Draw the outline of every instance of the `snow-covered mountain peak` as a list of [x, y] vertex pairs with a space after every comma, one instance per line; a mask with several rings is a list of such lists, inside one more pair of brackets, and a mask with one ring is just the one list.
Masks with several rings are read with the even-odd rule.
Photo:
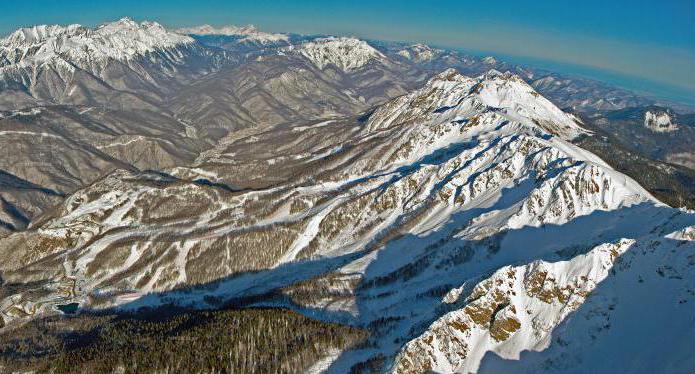
[[506, 74], [499, 71], [495, 69], [489, 69], [483, 76], [484, 78], [489, 80], [497, 78], [511, 78], [511, 73], [507, 72]]
[[443, 84], [445, 82], [466, 82], [471, 83], [473, 82], [472, 78], [465, 76], [461, 74], [454, 68], [449, 68], [437, 74], [430, 78], [425, 86], [434, 86]]
[[434, 49], [427, 45], [418, 43], [407, 47], [397, 52], [397, 54], [405, 58], [414, 62], [425, 62], [433, 59], [439, 51]]
[[36, 65], [56, 59], [60, 59], [79, 64], [87, 62], [102, 61], [109, 59], [125, 61], [152, 51], [170, 49], [182, 44], [193, 43], [193, 38], [168, 31], [157, 22], [144, 22], [138, 23], [128, 18], [124, 18], [114, 22], [103, 24], [93, 29], [75, 24], [67, 26], [51, 25], [43, 25], [20, 29], [0, 41], [0, 61], [5, 61], [4, 66], [27, 66]]
[[302, 44], [298, 46], [291, 46], [286, 49], [289, 51], [293, 51], [305, 57], [321, 69], [329, 65], [332, 65], [344, 71], [350, 71], [361, 67], [373, 60], [383, 60], [387, 58], [381, 53], [364, 41], [359, 39], [348, 37], [330, 37], [326, 38], [319, 38]]
[[[133, 29], [138, 27], [138, 23], [129, 17], [124, 17], [116, 21], [108, 22], [103, 24], [98, 27], [101, 28], [110, 28], [114, 30], [125, 29]], [[156, 21], [152, 23], [157, 24]]]
[[492, 56], [487, 56], [482, 59], [482, 62], [489, 65], [496, 65], [498, 62], [496, 58]]
[[116, 44], [120, 41], [130, 41], [141, 46], [140, 48], [154, 49], [171, 47], [179, 44], [192, 42], [192, 38], [166, 30], [163, 26], [156, 22], [145, 21], [138, 23], [127, 17], [117, 21], [100, 25], [95, 31], [96, 37], [100, 37], [108, 40], [110, 37], [114, 43], [113, 47], [126, 47]]
[[217, 28], [208, 24], [204, 25], [178, 29], [177, 32], [184, 34], [201, 35], [213, 35], [238, 36], [242, 42], [254, 42], [263, 44], [267, 44], [283, 42], [288, 42], [289, 38], [288, 34], [278, 33], [271, 33], [260, 31], [254, 25], [238, 26], [230, 25]]
[[586, 131], [579, 125], [575, 117], [564, 112], [551, 102], [537, 92], [519, 76], [508, 72], [502, 73], [492, 70], [481, 77], [474, 91], [483, 103], [490, 107], [504, 109], [509, 115], [523, 117], [528, 119], [548, 132], [567, 138], [573, 138]]
[[399, 98], [380, 108], [370, 117], [369, 132], [406, 121], [421, 121], [425, 123], [440, 123], [447, 120], [454, 121], [473, 117], [487, 111], [498, 112], [512, 121], [517, 122], [529, 127], [537, 127], [546, 132], [568, 139], [573, 138], [586, 131], [579, 125], [574, 117], [564, 112], [539, 94], [518, 76], [510, 73], [502, 73], [492, 70], [476, 78], [472, 78], [461, 75], [454, 69], [448, 69], [431, 78], [423, 87]]

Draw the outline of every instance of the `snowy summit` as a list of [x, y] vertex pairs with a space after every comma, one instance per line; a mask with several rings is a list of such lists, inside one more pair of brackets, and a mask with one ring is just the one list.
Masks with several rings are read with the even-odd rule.
[[344, 71], [350, 71], [362, 67], [372, 60], [384, 60], [386, 57], [366, 42], [355, 38], [343, 37], [330, 37], [326, 38], [321, 38], [296, 46], [290, 46], [286, 50], [296, 52], [310, 60], [318, 67], [323, 70], [327, 65], [332, 65]]
[[269, 33], [258, 30], [255, 26], [249, 25], [240, 27], [231, 25], [218, 28], [216, 28], [210, 25], [203, 25], [178, 29], [176, 31], [182, 34], [197, 35], [214, 35], [235, 36], [239, 36], [242, 42], [255, 42], [263, 44], [269, 44], [283, 42], [288, 42], [289, 38], [288, 34], [276, 33]]

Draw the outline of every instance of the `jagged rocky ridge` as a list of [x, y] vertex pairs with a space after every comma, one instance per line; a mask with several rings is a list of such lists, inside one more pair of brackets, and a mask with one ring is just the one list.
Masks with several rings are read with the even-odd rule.
[[136, 22], [126, 18], [92, 29], [78, 25], [60, 26], [37, 26], [18, 30], [0, 41], [0, 82], [3, 94], [2, 106], [12, 109], [20, 109], [34, 102], [41, 104], [49, 103], [84, 104], [102, 103], [106, 100], [144, 101], [150, 104], [172, 88], [180, 86], [191, 78], [206, 73], [221, 65], [228, 58], [223, 54], [205, 47], [197, 43], [190, 37], [169, 31], [155, 22]]
[[[117, 307], [128, 310], [171, 303], [213, 309], [229, 300], [256, 296], [252, 305], [280, 304], [308, 311], [315, 317], [369, 327], [374, 333], [368, 346], [335, 357], [327, 371], [342, 372], [357, 363], [384, 356], [384, 370], [424, 371], [428, 370], [463, 371], [476, 369], [486, 351], [494, 351], [509, 359], [523, 349], [544, 349], [554, 328], [585, 301], [622, 258], [634, 248], [647, 248], [657, 257], [676, 251], [684, 259], [694, 251], [689, 227], [695, 224], [694, 214], [662, 205], [630, 178], [613, 170], [602, 160], [568, 141], [586, 132], [577, 118], [562, 112], [517, 76], [493, 72], [471, 79], [449, 69], [429, 80], [423, 87], [359, 116], [281, 125], [270, 130], [232, 140], [201, 155], [192, 166], [168, 169], [163, 173], [118, 170], [70, 196], [28, 230], [2, 239], [2, 276], [8, 290], [0, 304], [6, 324], [54, 312], [56, 305], [77, 302], [83, 308]], [[438, 328], [459, 317], [472, 315], [460, 332]], [[692, 269], [683, 262], [677, 289], [688, 290]], [[541, 327], [530, 323], [524, 308], [541, 317]]]
[[90, 29], [76, 24], [63, 27], [58, 25], [43, 25], [19, 29], [3, 40], [3, 54], [4, 66], [26, 66], [37, 65], [61, 60], [67, 63], [85, 64], [86, 67], [89, 61], [104, 64], [108, 58], [123, 61], [157, 50], [163, 50], [194, 42], [191, 38], [167, 31], [160, 25], [154, 22], [144, 22], [139, 24], [127, 18], [123, 18], [119, 21], [102, 25], [94, 29]]

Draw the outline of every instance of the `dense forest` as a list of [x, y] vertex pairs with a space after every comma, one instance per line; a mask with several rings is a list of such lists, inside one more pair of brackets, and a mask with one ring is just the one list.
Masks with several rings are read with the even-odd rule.
[[587, 122], [584, 126], [595, 132], [595, 136], [584, 136], [576, 141], [578, 145], [602, 158], [606, 162], [617, 170], [628, 175], [646, 189], [659, 200], [673, 207], [686, 207], [690, 209], [695, 209], [695, 171], [682, 166], [654, 160], [642, 154], [632, 151], [621, 145], [621, 141], [614, 136]]
[[231, 309], [214, 311], [188, 311], [166, 312], [153, 311], [136, 315], [94, 315], [86, 313], [74, 316], [55, 316], [29, 322], [21, 326], [7, 326], [0, 336], [0, 372], [7, 370], [35, 371], [41, 373], [238, 373], [292, 373], [304, 371], [317, 361], [327, 356], [330, 351], [347, 349], [366, 341], [367, 332], [360, 329], [317, 321], [284, 309]]

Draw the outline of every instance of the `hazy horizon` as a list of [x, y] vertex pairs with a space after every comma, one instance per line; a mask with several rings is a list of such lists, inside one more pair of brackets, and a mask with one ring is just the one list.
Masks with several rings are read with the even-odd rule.
[[25, 4], [0, 4], [0, 34], [5, 35], [18, 28], [39, 24], [61, 24], [78, 23], [91, 26], [128, 16], [136, 20], [153, 20], [171, 28], [204, 24], [219, 26], [253, 24], [265, 31], [310, 34], [350, 35], [371, 39], [418, 42], [492, 55], [513, 63], [519, 63], [551, 69], [558, 73], [580, 75], [643, 94], [695, 106], [695, 76], [692, 72], [695, 61], [695, 5], [687, 1], [667, 1], [656, 4], [648, 1], [584, 2], [581, 7], [544, 1], [520, 6], [514, 2], [502, 1], [491, 4], [446, 1], [426, 3], [383, 1], [376, 4], [358, 1], [347, 4], [335, 1], [296, 1], [291, 4], [268, 1], [257, 1], [250, 4], [206, 0], [195, 2], [185, 0], [169, 1], [153, 1], [143, 4], [130, 0], [114, 5], [92, 4], [82, 0], [59, 2], [40, 0]]

